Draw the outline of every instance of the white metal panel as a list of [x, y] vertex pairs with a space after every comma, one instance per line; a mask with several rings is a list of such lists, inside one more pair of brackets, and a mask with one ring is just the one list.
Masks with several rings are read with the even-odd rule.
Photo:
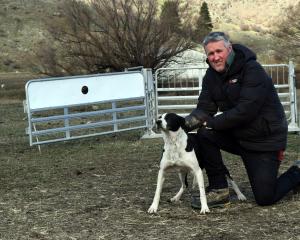
[[[30, 110], [46, 108], [53, 108], [63, 106], [77, 105], [110, 100], [115, 99], [122, 99], [140, 97], [145, 96], [145, 87], [143, 74], [139, 72], [127, 72], [129, 73], [101, 75], [95, 75], [78, 77], [56, 78], [42, 79], [29, 81], [26, 86], [26, 91], [28, 102], [28, 106]], [[82, 91], [82, 88], [86, 86], [89, 90], [85, 95]]]

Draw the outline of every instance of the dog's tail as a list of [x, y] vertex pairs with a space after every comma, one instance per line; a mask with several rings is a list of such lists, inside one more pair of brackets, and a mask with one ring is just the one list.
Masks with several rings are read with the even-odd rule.
[[225, 176], [232, 181], [233, 181], [233, 178], [231, 176], [229, 171], [225, 165], [223, 165]]
[[236, 194], [239, 200], [244, 201], [247, 199], [245, 196], [240, 190], [238, 186], [233, 179], [230, 174], [228, 170], [224, 164], [224, 166], [225, 174], [227, 178], [228, 185], [232, 187]]

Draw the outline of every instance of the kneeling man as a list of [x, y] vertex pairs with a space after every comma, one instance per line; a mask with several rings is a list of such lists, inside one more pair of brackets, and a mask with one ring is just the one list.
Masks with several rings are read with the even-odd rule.
[[[208, 177], [209, 185], [207, 193], [208, 206], [212, 207], [229, 203], [229, 194], [224, 165], [220, 149], [241, 156], [242, 160], [247, 172], [256, 202], [260, 205], [270, 205], [278, 201], [290, 191], [299, 188], [300, 180], [300, 160], [296, 161], [285, 173], [278, 177], [278, 171], [287, 142], [287, 132], [288, 128], [284, 110], [272, 81], [263, 68], [256, 60], [256, 55], [248, 48], [242, 45], [231, 43], [227, 35], [222, 32], [213, 32], [204, 38], [203, 44], [207, 57], [208, 69], [203, 79], [202, 90], [198, 99], [197, 108], [185, 118], [185, 125], [191, 129], [199, 128], [197, 135], [197, 157], [205, 169]], [[199, 208], [200, 204], [197, 196], [192, 197], [192, 207]], [[216, 115], [217, 111], [222, 113]]]

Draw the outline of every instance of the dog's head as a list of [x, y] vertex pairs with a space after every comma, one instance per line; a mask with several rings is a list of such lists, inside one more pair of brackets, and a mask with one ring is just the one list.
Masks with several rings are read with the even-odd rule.
[[156, 122], [158, 129], [160, 129], [164, 131], [172, 131], [174, 132], [178, 131], [179, 128], [185, 129], [185, 119], [182, 117], [174, 113], [166, 113], [162, 115], [161, 115]]

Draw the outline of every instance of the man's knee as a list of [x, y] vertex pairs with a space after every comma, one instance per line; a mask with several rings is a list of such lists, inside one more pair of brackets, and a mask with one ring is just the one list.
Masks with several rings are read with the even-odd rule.
[[265, 206], [272, 205], [274, 202], [274, 194], [271, 192], [266, 191], [262, 193], [254, 193], [255, 200], [257, 204], [261, 206]]

